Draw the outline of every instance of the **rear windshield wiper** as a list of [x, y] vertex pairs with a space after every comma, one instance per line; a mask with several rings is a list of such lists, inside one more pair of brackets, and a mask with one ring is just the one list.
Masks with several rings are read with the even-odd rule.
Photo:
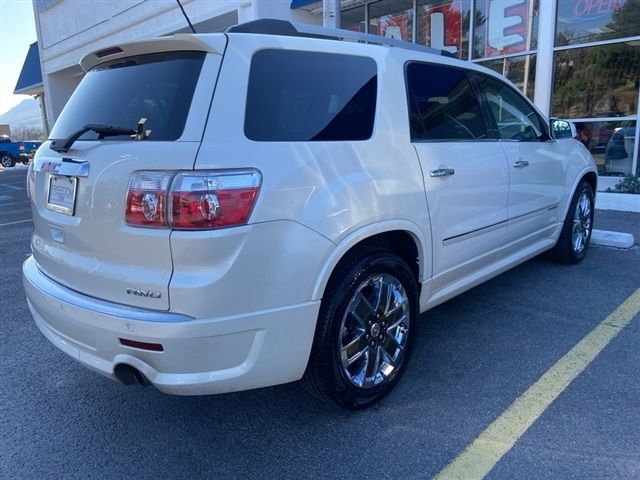
[[62, 139], [58, 139], [52, 140], [50, 147], [51, 149], [60, 153], [66, 153], [69, 149], [78, 138], [89, 131], [97, 132], [100, 140], [108, 136], [133, 135], [138, 135], [137, 131], [130, 128], [97, 124], [86, 124], [84, 127], [72, 133], [69, 137]]

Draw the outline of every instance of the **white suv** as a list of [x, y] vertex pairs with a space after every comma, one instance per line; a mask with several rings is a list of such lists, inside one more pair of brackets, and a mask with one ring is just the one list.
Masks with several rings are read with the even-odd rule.
[[[587, 150], [575, 139], [554, 140], [547, 121], [512, 84], [488, 69], [452, 58], [439, 51], [387, 39], [267, 20], [237, 26], [222, 34], [181, 35], [119, 45], [85, 56], [80, 63], [87, 73], [36, 156], [27, 178], [34, 213], [33, 255], [24, 264], [24, 284], [34, 321], [52, 343], [91, 369], [127, 384], [149, 382], [166, 393], [189, 395], [223, 393], [301, 380], [312, 393], [347, 408], [363, 408], [382, 398], [397, 383], [408, 362], [420, 313], [548, 249], [563, 263], [578, 263], [587, 252], [593, 219], [597, 169]], [[351, 36], [360, 42], [338, 41]]]

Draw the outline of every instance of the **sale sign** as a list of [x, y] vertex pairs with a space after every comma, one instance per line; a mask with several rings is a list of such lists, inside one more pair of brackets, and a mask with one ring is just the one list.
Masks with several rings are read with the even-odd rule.
[[409, 19], [410, 11], [402, 13], [382, 16], [378, 20], [378, 29], [379, 35], [400, 40], [411, 41], [411, 27]]
[[533, 6], [531, 0], [486, 0], [486, 6], [485, 10], [487, 19], [485, 25], [486, 30], [485, 57], [522, 52], [527, 49], [527, 41], [529, 33], [529, 18], [530, 10]]
[[430, 7], [427, 5], [423, 6], [424, 23], [426, 27], [425, 38], [425, 44], [438, 49], [445, 50], [459, 57], [461, 56], [462, 40], [462, 12], [460, 0], [453, 0], [452, 2], [434, 7]]

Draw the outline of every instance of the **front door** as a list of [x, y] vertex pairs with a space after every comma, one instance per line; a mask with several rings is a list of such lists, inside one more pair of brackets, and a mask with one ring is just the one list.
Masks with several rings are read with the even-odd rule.
[[509, 162], [510, 178], [509, 203], [509, 227], [507, 237], [508, 248], [505, 253], [518, 249], [546, 237], [551, 237], [562, 219], [561, 201], [565, 192], [564, 186], [566, 175], [564, 152], [560, 145], [549, 136], [545, 123], [531, 105], [516, 91], [505, 83], [485, 75], [476, 77], [495, 121], [501, 145]]

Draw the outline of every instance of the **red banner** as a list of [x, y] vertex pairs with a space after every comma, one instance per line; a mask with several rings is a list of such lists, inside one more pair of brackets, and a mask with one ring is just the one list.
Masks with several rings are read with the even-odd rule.
[[461, 0], [453, 0], [452, 2], [434, 7], [423, 6], [425, 18], [424, 23], [426, 27], [425, 36], [425, 44], [435, 48], [446, 50], [458, 57], [461, 55], [462, 41], [462, 23]]
[[411, 41], [411, 30], [409, 22], [409, 15], [406, 13], [401, 13], [399, 14], [386, 15], [378, 18], [378, 29], [379, 35], [400, 40]]
[[486, 32], [485, 39], [485, 56], [489, 57], [520, 52], [527, 50], [527, 43], [529, 32], [529, 14], [531, 5], [529, 0], [486, 0], [486, 22], [484, 26]]

